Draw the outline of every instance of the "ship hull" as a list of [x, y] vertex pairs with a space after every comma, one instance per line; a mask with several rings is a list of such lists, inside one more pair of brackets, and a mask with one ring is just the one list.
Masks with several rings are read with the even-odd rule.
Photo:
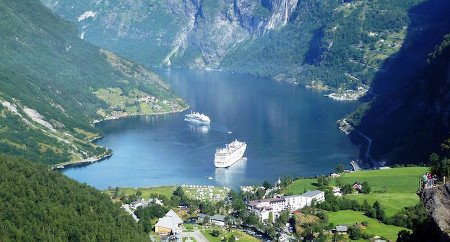
[[216, 168], [225, 168], [229, 167], [234, 164], [242, 158], [246, 150], [247, 145], [245, 144], [230, 154], [228, 155], [217, 155], [216, 153], [214, 163]]
[[206, 125], [210, 124], [210, 121], [204, 121], [196, 119], [188, 118], [183, 119], [187, 122], [193, 123], [196, 124]]

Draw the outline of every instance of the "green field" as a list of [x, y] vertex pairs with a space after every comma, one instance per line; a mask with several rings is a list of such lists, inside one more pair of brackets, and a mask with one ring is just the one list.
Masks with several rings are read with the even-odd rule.
[[[340, 176], [345, 184], [350, 183], [367, 181], [371, 187], [372, 190], [370, 194], [354, 194], [348, 195], [345, 197], [362, 202], [366, 200], [371, 204], [377, 200], [380, 202], [388, 217], [393, 215], [405, 207], [416, 205], [419, 201], [419, 198], [416, 194], [419, 184], [419, 177], [424, 173], [430, 169], [426, 167], [404, 167], [402, 168], [395, 168], [384, 170], [369, 170], [350, 173], [345, 173]], [[295, 181], [285, 189], [285, 193], [300, 194], [307, 190], [313, 190], [318, 188], [313, 185], [317, 180], [315, 179], [300, 179]], [[334, 186], [334, 179], [332, 179], [332, 183]]]
[[398, 232], [405, 229], [401, 227], [391, 225], [387, 225], [379, 222], [375, 219], [364, 216], [362, 212], [360, 212], [349, 210], [341, 210], [343, 211], [331, 212], [326, 212], [329, 218], [329, 222], [335, 225], [342, 225], [344, 224], [350, 226], [356, 223], [361, 223], [364, 221], [368, 221], [368, 226], [362, 230], [368, 234], [387, 238], [394, 241], [397, 237]]
[[201, 233], [211, 242], [220, 242], [222, 237], [230, 238], [231, 235], [234, 235], [238, 237], [240, 242], [256, 242], [261, 241], [256, 238], [241, 231], [237, 230], [233, 230], [230, 232], [219, 229], [219, 231], [223, 231], [222, 232], [221, 236], [217, 237], [212, 236], [211, 233], [212, 230], [202, 230]]
[[377, 200], [380, 202], [385, 211], [387, 216], [391, 216], [406, 207], [415, 205], [419, 202], [419, 198], [416, 194], [416, 192], [419, 187], [419, 177], [424, 173], [430, 169], [426, 167], [406, 167], [402, 168], [396, 168], [385, 170], [374, 170], [357, 172], [342, 174], [343, 183], [350, 183], [367, 181], [371, 187], [372, 190], [370, 194], [355, 194], [349, 195], [346, 197], [362, 202], [366, 199], [371, 204]]
[[315, 190], [318, 188], [312, 184], [318, 181], [315, 179], [306, 178], [304, 179], [300, 179], [296, 180], [285, 189], [283, 191], [284, 193], [289, 194], [300, 194], [304, 193], [305, 190]]

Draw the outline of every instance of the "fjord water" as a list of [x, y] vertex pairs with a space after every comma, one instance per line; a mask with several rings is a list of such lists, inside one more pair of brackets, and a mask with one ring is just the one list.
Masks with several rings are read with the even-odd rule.
[[[174, 69], [170, 70], [156, 70], [189, 105], [192, 110], [206, 113], [212, 120], [210, 127], [199, 126], [186, 123], [183, 119], [186, 112], [156, 116], [136, 117], [104, 122], [97, 126], [104, 132], [104, 138], [97, 143], [111, 149], [115, 152], [111, 158], [91, 165], [66, 169], [64, 174], [81, 182], [85, 182], [100, 189], [117, 186], [145, 187], [150, 186], [191, 184], [200, 185], [218, 185], [236, 188], [241, 185], [261, 184], [264, 180], [274, 181], [283, 176], [314, 176], [332, 172], [338, 163], [348, 164], [351, 158], [357, 156], [358, 151], [346, 135], [337, 129], [336, 121], [356, 108], [358, 102], [339, 102], [328, 99], [323, 94], [288, 84], [246, 75], [202, 71]], [[216, 169], [213, 164], [215, 149], [235, 139], [245, 141], [248, 145], [246, 153], [247, 160], [239, 162], [229, 168]], [[207, 179], [211, 175], [213, 180]]]

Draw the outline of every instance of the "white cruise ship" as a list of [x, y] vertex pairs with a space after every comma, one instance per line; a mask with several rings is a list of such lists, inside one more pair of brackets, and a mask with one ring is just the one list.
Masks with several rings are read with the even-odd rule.
[[191, 113], [185, 115], [185, 119], [184, 120], [188, 122], [194, 123], [207, 125], [210, 124], [210, 118], [202, 113], [195, 112], [191, 112]]
[[220, 148], [216, 150], [214, 163], [216, 168], [224, 168], [228, 167], [232, 165], [242, 158], [246, 150], [247, 145], [245, 142], [241, 142], [237, 140], [236, 140], [229, 144], [226, 144], [225, 148]]

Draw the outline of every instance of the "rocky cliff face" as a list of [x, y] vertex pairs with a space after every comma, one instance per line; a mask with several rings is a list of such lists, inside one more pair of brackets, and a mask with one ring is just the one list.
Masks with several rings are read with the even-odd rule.
[[414, 9], [411, 13], [422, 17], [432, 10], [433, 14], [430, 18], [415, 18], [408, 31], [408, 37], [405, 41], [405, 45], [397, 56], [386, 61], [383, 72], [378, 72], [371, 89], [377, 96], [363, 116], [360, 124], [356, 127], [373, 140], [371, 153], [374, 158], [394, 163], [427, 163], [430, 154], [441, 149], [440, 144], [449, 137], [450, 127], [450, 59], [450, 25], [448, 18], [450, 11], [450, 1], [432, 0], [425, 3], [419, 8]]
[[443, 233], [442, 237], [442, 241], [446, 241], [450, 240], [450, 185], [448, 182], [447, 184], [437, 187], [424, 190], [421, 194], [421, 199], [425, 206], [429, 214]]
[[217, 1], [201, 0], [170, 0], [166, 1], [140, 0], [131, 1], [121, 0], [113, 2], [105, 0], [93, 1], [43, 0], [42, 2], [48, 7], [70, 20], [79, 22], [80, 28], [80, 36], [101, 46], [116, 50], [120, 53], [147, 64], [160, 65], [173, 65], [204, 68], [210, 67], [215, 68], [224, 56], [238, 43], [251, 40], [252, 37], [262, 35], [271, 30], [279, 28], [287, 24], [297, 5], [298, 0], [266, 0], [262, 1], [248, 0], [221, 0]]

